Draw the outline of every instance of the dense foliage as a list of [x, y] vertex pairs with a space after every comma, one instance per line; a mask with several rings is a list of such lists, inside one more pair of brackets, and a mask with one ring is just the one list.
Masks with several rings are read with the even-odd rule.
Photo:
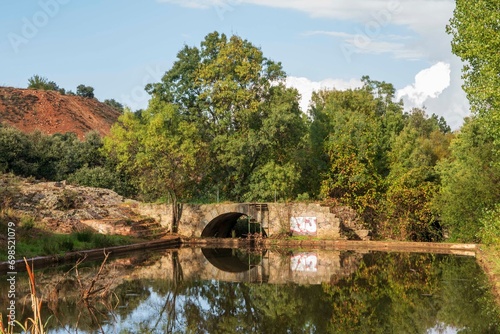
[[[485, 15], [479, 22], [466, 18], [473, 5], [459, 1], [448, 30], [453, 36], [453, 50], [470, 63], [465, 69], [466, 89], [476, 114], [467, 119], [461, 130], [452, 133], [444, 120], [417, 108], [405, 113], [403, 103], [395, 100], [395, 90], [392, 84], [363, 77], [363, 87], [343, 91], [323, 90], [314, 93], [308, 111], [300, 111], [298, 91], [283, 85], [286, 76], [280, 63], [266, 58], [260, 49], [240, 37], [214, 33], [207, 35], [198, 48], [186, 46], [178, 53], [176, 61], [159, 82], [145, 86], [151, 97], [148, 108], [134, 113], [126, 109], [103, 142], [95, 133], [82, 142], [70, 134], [47, 136], [37, 133], [26, 135], [7, 127], [0, 127], [0, 170], [50, 180], [68, 179], [72, 182], [115, 189], [123, 194], [150, 201], [162, 199], [173, 202], [174, 220], [182, 202], [246, 201], [286, 201], [298, 199], [325, 200], [332, 204], [348, 205], [357, 211], [366, 225], [380, 237], [408, 240], [441, 240], [448, 237], [458, 241], [496, 240], [500, 193], [499, 135], [497, 131], [496, 82], [483, 80], [497, 64], [494, 55], [486, 52], [473, 41], [478, 24], [487, 25], [495, 15]], [[93, 89], [80, 84], [77, 95], [93, 97]], [[107, 100], [107, 104], [123, 111], [123, 106], [114, 100]], [[489, 8], [483, 0], [476, 5], [482, 10]], [[33, 84], [48, 80], [34, 76]]]
[[472, 2], [457, 0], [453, 18], [447, 28], [448, 33], [452, 35], [452, 51], [464, 61], [463, 74], [465, 91], [470, 102], [473, 115], [465, 124], [453, 144], [452, 158], [443, 165], [443, 221], [447, 221], [450, 226], [452, 236], [460, 240], [479, 241], [492, 241], [500, 236], [496, 231], [499, 218], [496, 206], [500, 201], [498, 186], [500, 178], [500, 89], [500, 57], [498, 51], [499, 44], [500, 18], [499, 4], [493, 1], [481, 0]]
[[67, 180], [89, 186], [110, 188], [125, 194], [132, 194], [127, 185], [114, 170], [114, 167], [109, 165], [108, 160], [100, 151], [102, 140], [97, 132], [89, 132], [86, 136], [84, 141], [80, 141], [74, 133], [47, 135], [37, 132], [27, 134], [10, 127], [0, 125], [0, 173], [11, 173], [25, 177], [32, 177], [43, 180], [56, 181]]

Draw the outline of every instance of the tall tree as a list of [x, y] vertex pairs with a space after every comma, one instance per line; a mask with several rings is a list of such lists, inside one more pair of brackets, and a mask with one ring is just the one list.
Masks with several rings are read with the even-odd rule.
[[[443, 220], [447, 221], [456, 238], [466, 241], [479, 241], [478, 232], [481, 228], [480, 222], [486, 222], [481, 217], [483, 210], [491, 209], [494, 204], [500, 202], [498, 195], [497, 186], [500, 174], [500, 84], [500, 55], [497, 51], [500, 47], [500, 5], [497, 1], [485, 0], [472, 1], [457, 0], [454, 15], [447, 27], [447, 31], [452, 37], [452, 51], [464, 61], [463, 71], [464, 87], [474, 115], [464, 126], [453, 146], [453, 160], [443, 166], [443, 197], [455, 201], [443, 206]], [[471, 187], [475, 187], [474, 193], [470, 192]]]
[[177, 232], [181, 209], [181, 202], [190, 198], [195, 190], [197, 184], [202, 179], [205, 159], [205, 147], [194, 124], [183, 119], [176, 106], [156, 99], [151, 100], [148, 108], [142, 113], [140, 118], [128, 111], [119, 117], [119, 122], [112, 127], [111, 135], [105, 138], [104, 150], [115, 159], [119, 170], [127, 172], [145, 197], [152, 199], [169, 196], [172, 201], [172, 231]]
[[500, 84], [500, 56], [498, 52], [500, 48], [500, 2], [488, 0], [469, 1], [463, 0], [457, 0], [454, 15], [447, 27], [447, 32], [452, 35], [452, 51], [464, 61], [463, 72], [464, 83], [463, 87], [470, 103], [472, 111], [487, 119], [485, 123], [494, 140], [496, 154], [500, 153], [500, 92], [498, 88]]
[[[366, 222], [373, 223], [378, 209], [378, 205], [385, 188], [384, 179], [389, 172], [388, 158], [387, 154], [391, 147], [393, 139], [402, 128], [404, 123], [404, 116], [401, 103], [394, 102], [394, 90], [393, 86], [384, 82], [374, 81], [367, 77], [363, 77], [364, 84], [362, 88], [340, 91], [321, 91], [313, 95], [313, 103], [310, 113], [313, 119], [311, 125], [310, 142], [312, 146], [311, 152], [315, 155], [315, 166], [321, 168], [321, 191], [322, 195], [336, 200], [343, 204], [349, 205], [362, 214]], [[312, 184], [318, 184], [318, 178], [314, 178]]]
[[432, 202], [439, 188], [439, 175], [435, 168], [438, 162], [448, 157], [449, 153], [448, 147], [452, 136], [436, 116], [427, 117], [423, 109], [413, 109], [404, 128], [396, 137], [389, 154], [390, 170], [387, 180], [388, 187], [386, 195], [386, 206], [385, 213], [387, 217], [384, 226], [384, 234], [395, 238], [419, 241], [433, 241], [441, 239], [442, 235], [435, 210], [432, 209]]
[[500, 203], [500, 190], [498, 186], [500, 182], [500, 167], [497, 162], [493, 149], [493, 139], [482, 123], [482, 118], [473, 117], [467, 119], [461, 130], [451, 143], [451, 156], [438, 164], [442, 186], [435, 202], [436, 207], [440, 213], [443, 224], [449, 231], [451, 240], [467, 242], [482, 242], [479, 233], [482, 227], [481, 218], [485, 209], [493, 209], [495, 203]]
[[159, 83], [147, 85], [146, 89], [155, 98], [178, 106], [180, 115], [196, 127], [202, 139], [209, 147], [208, 165], [212, 167], [203, 183], [207, 192], [216, 187], [220, 188], [223, 197], [233, 200], [256, 199], [260, 195], [251, 189], [252, 174], [271, 161], [281, 167], [290, 166], [290, 160], [295, 156], [291, 152], [297, 149], [305, 131], [305, 121], [298, 106], [298, 91], [286, 88], [283, 83], [285, 76], [280, 64], [265, 58], [261, 50], [242, 38], [233, 35], [229, 39], [226, 35], [215, 32], [206, 36], [199, 48], [185, 46], [177, 55], [177, 60]]

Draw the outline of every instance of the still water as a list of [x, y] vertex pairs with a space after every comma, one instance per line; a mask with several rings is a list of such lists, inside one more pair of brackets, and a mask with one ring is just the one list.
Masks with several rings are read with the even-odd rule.
[[[257, 250], [182, 248], [174, 250], [154, 251], [108, 261], [97, 277], [100, 263], [81, 263], [76, 270], [72, 266], [35, 270], [39, 294], [43, 300], [42, 317], [47, 323], [47, 333], [294, 333], [500, 333], [499, 311], [491, 296], [486, 278], [473, 257], [452, 255], [310, 250]], [[16, 280], [17, 306], [16, 316], [22, 320], [33, 315], [30, 311], [29, 288], [26, 276], [19, 273]], [[0, 306], [3, 314], [8, 302], [6, 279], [2, 278]], [[82, 293], [90, 291], [88, 301], [82, 301]]]

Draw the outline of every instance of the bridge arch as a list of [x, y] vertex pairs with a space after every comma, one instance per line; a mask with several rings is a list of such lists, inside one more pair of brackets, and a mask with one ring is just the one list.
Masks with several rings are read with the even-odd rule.
[[211, 220], [206, 226], [203, 230], [201, 236], [204, 237], [230, 238], [232, 229], [236, 224], [239, 218], [246, 215], [244, 213], [236, 212], [229, 212], [220, 215]]
[[[260, 231], [260, 225], [246, 214], [239, 212], [227, 212], [214, 218], [206, 225], [201, 234], [201, 237], [232, 238], [234, 229], [235, 233], [235, 237], [245, 237], [249, 232], [254, 233]], [[249, 218], [251, 222], [247, 222]], [[264, 231], [261, 232], [265, 235]]]

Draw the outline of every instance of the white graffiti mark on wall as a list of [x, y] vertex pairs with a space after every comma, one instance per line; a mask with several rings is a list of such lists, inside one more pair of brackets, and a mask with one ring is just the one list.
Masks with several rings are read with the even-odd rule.
[[312, 272], [317, 272], [317, 264], [318, 260], [316, 255], [311, 253], [302, 253], [291, 257], [291, 271]]
[[290, 229], [292, 233], [304, 235], [316, 235], [317, 228], [316, 223], [316, 217], [291, 217], [290, 222]]

